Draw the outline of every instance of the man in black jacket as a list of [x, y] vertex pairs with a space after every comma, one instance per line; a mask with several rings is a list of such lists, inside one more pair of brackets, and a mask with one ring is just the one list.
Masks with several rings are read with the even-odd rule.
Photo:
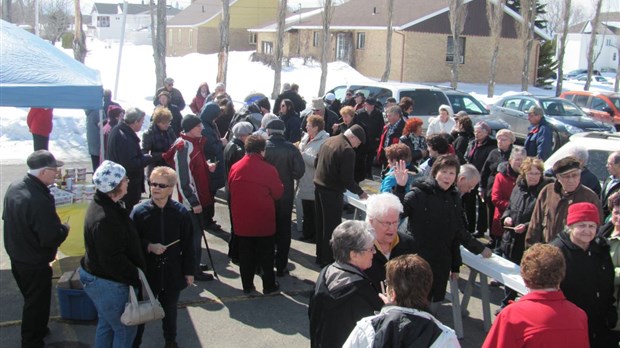
[[284, 186], [284, 194], [276, 203], [276, 228], [275, 241], [277, 250], [275, 255], [276, 271], [276, 275], [281, 277], [288, 273], [287, 266], [291, 240], [291, 228], [292, 210], [295, 192], [295, 180], [299, 180], [303, 175], [305, 171], [305, 165], [300, 152], [294, 145], [284, 139], [284, 122], [278, 119], [274, 119], [267, 124], [267, 130], [269, 137], [267, 141], [264, 158], [277, 169], [280, 179]]
[[[277, 97], [273, 107], [273, 114], [278, 115], [280, 111], [281, 101], [285, 99], [288, 99], [292, 101], [295, 107], [295, 111], [298, 113], [306, 109], [306, 103], [304, 99], [298, 94], [299, 86], [294, 83], [287, 86], [289, 84], [285, 82], [282, 93]], [[289, 87], [288, 90], [286, 87]]]
[[11, 271], [24, 298], [21, 332], [22, 338], [22, 347], [43, 347], [49, 318], [52, 286], [52, 270], [49, 264], [55, 259], [58, 248], [68, 235], [69, 225], [61, 223], [55, 209], [55, 201], [48, 188], [54, 182], [58, 169], [64, 162], [57, 161], [48, 150], [38, 150], [27, 157], [28, 173], [23, 179], [10, 185], [4, 197], [4, 209], [2, 217], [4, 221], [4, 243], [11, 262]]

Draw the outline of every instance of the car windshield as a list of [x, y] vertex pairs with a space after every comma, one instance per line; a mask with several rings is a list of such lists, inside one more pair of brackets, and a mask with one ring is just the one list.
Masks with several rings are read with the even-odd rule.
[[438, 109], [441, 104], [450, 104], [444, 93], [440, 91], [418, 89], [414, 91], [400, 91], [400, 98], [407, 96], [413, 99], [414, 103], [413, 110], [413, 116], [419, 116], [438, 115]]
[[478, 101], [474, 98], [470, 96], [466, 95], [448, 95], [448, 100], [449, 98], [454, 114], [464, 110], [466, 112], [470, 115], [475, 115], [488, 114], [488, 112], [484, 106]]
[[620, 109], [620, 97], [611, 97], [609, 98], [610, 100], [614, 105], [617, 109]]
[[569, 101], [565, 100], [555, 99], [541, 99], [540, 101], [541, 105], [544, 110], [546, 115], [555, 116], [582, 116], [585, 114], [577, 106]]

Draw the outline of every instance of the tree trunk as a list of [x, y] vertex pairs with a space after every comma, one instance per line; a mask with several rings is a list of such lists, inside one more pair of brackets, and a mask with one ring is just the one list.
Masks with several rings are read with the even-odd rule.
[[519, 35], [522, 42], [522, 47], [524, 52], [521, 82], [521, 91], [527, 91], [529, 86], [530, 57], [534, 38], [534, 29], [536, 14], [536, 0], [521, 0], [521, 14], [523, 21], [520, 25]]
[[387, 30], [386, 53], [386, 59], [384, 72], [381, 78], [381, 82], [386, 82], [389, 78], [391, 70], [392, 56], [392, 46], [393, 24], [393, 18], [394, 0], [387, 0], [387, 16], [388, 14], [387, 23]]
[[322, 21], [322, 35], [321, 58], [321, 71], [320, 84], [318, 94], [318, 96], [323, 96], [325, 92], [326, 86], [326, 82], [328, 71], [328, 56], [330, 48], [330, 34], [329, 30], [333, 12], [332, 4], [332, 0], [325, 0]]
[[226, 84], [227, 71], [227, 67], [229, 47], [229, 37], [230, 15], [230, 5], [229, 0], [222, 0], [222, 16], [219, 29], [220, 29], [220, 42], [218, 56], [218, 68], [216, 81]]
[[278, 12], [277, 34], [277, 38], [275, 44], [275, 56], [273, 61], [274, 77], [274, 81], [271, 99], [277, 99], [280, 92], [281, 79], [282, 63], [283, 54], [284, 36], [285, 23], [287, 7], [287, 0], [281, 0], [279, 5]]
[[[166, 0], [158, 0], [156, 10], [156, 26], [152, 20], [152, 30], [154, 25], [155, 25], [155, 31], [152, 31], [155, 69], [156, 78], [155, 91], [162, 86], [167, 75], [166, 74]], [[151, 0], [151, 9], [154, 5], [154, 0]], [[151, 16], [153, 20], [153, 13]]]
[[566, 43], [568, 32], [569, 25], [572, 0], [564, 0], [564, 6], [562, 14], [562, 31], [561, 35], [558, 39], [559, 48], [558, 61], [558, 71], [556, 83], [556, 97], [562, 93], [563, 87], [563, 66], [566, 48]]
[[8, 22], [12, 22], [12, 18], [11, 14], [12, 8], [11, 10], [12, 0], [3, 0], [2, 3], [2, 19]]
[[84, 64], [87, 51], [85, 40], [85, 36], [82, 27], [82, 19], [80, 5], [80, 0], [74, 0], [75, 18], [75, 33], [73, 43], [73, 48], [74, 58]]
[[587, 64], [588, 62], [587, 70], [588, 68], [587, 79], [584, 88], [584, 90], [588, 91], [590, 87], [593, 73], [593, 68], [595, 60], [594, 53], [595, 44], [597, 33], [598, 28], [600, 21], [600, 14], [602, 6], [602, 0], [597, 0], [596, 4], [596, 8], [593, 20], [590, 22], [592, 27], [590, 40], [587, 53]]
[[489, 80], [487, 91], [487, 96], [490, 98], [494, 96], [494, 91], [497, 69], [497, 65], [502, 28], [502, 23], [504, 14], [505, 2], [507, 0], [499, 0], [498, 5], [488, 0], [486, 6], [486, 12], [489, 24], [493, 46], [491, 53]]
[[452, 51], [453, 60], [451, 66], [451, 88], [458, 88], [459, 72], [460, 62], [461, 58], [460, 51], [460, 35], [463, 30], [466, 17], [466, 9], [464, 4], [464, 0], [448, 0], [449, 4], [449, 17], [453, 41], [453, 53]]

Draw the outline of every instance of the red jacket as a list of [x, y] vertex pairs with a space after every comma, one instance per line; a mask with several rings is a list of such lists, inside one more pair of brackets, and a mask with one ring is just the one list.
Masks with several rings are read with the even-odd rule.
[[589, 347], [587, 316], [584, 311], [566, 299], [561, 290], [546, 292], [539, 291], [530, 293], [524, 296], [517, 302], [511, 304], [502, 310], [497, 317], [483, 344], [482, 348], [543, 347], [581, 348]]
[[243, 158], [234, 164], [231, 168], [228, 179], [230, 194], [230, 208], [234, 227], [235, 235], [249, 237], [262, 237], [275, 235], [276, 226], [275, 203], [283, 194], [284, 188], [276, 168], [264, 160], [260, 154], [246, 154]]
[[503, 235], [503, 227], [500, 220], [501, 216], [508, 207], [510, 202], [510, 197], [516, 183], [517, 176], [512, 176], [506, 172], [510, 170], [507, 167], [506, 170], [497, 174], [494, 181], [491, 196], [492, 202], [495, 207], [491, 229], [491, 234], [500, 237]]
[[53, 108], [31, 108], [27, 116], [27, 124], [31, 133], [34, 134], [46, 137], [49, 137], [53, 127], [53, 121], [52, 123], [53, 113]]

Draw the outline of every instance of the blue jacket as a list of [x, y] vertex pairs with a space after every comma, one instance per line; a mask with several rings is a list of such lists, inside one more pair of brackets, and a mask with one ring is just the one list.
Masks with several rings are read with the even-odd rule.
[[543, 117], [538, 125], [528, 127], [529, 132], [525, 140], [524, 145], [528, 156], [537, 157], [544, 161], [552, 155], [553, 141], [552, 129], [551, 127], [544, 117]]

